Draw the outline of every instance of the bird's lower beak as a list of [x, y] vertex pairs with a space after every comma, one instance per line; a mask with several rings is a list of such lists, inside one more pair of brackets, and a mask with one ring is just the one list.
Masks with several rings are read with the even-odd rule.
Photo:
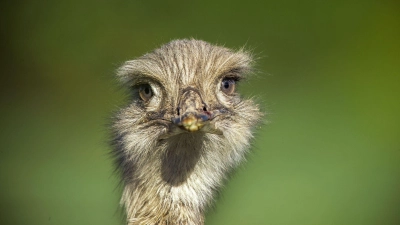
[[210, 115], [194, 112], [188, 112], [183, 115], [184, 116], [177, 117], [172, 119], [172, 122], [177, 125], [181, 128], [190, 132], [194, 132], [200, 130], [207, 122], [210, 118]]

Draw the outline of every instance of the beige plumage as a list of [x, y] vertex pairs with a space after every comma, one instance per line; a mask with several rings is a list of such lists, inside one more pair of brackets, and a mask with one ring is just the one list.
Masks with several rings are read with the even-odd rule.
[[253, 136], [253, 129], [259, 122], [262, 115], [257, 105], [250, 99], [242, 99], [235, 89], [236, 83], [250, 73], [252, 61], [251, 56], [243, 50], [233, 51], [223, 47], [215, 46], [203, 41], [186, 39], [173, 41], [139, 58], [125, 63], [118, 71], [118, 78], [131, 89], [132, 98], [129, 104], [118, 112], [113, 125], [114, 143], [114, 153], [118, 167], [122, 173], [124, 189], [121, 203], [125, 206], [128, 224], [204, 224], [204, 214], [206, 207], [211, 204], [216, 191], [222, 184], [228, 173], [242, 161], [250, 146], [250, 141]]

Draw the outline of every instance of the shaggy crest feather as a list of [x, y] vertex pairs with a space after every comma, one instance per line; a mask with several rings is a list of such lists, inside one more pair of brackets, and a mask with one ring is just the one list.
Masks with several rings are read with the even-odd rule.
[[132, 90], [132, 101], [117, 113], [113, 126], [114, 142], [114, 154], [123, 179], [124, 189], [121, 203], [125, 206], [128, 224], [204, 224], [204, 211], [212, 203], [215, 192], [222, 184], [229, 172], [241, 162], [249, 148], [255, 125], [259, 122], [262, 115], [257, 104], [251, 99], [242, 99], [235, 90], [236, 82], [250, 74], [252, 60], [250, 54], [243, 50], [234, 51], [199, 40], [186, 39], [173, 41], [141, 57], [127, 62], [120, 67], [117, 74], [118, 78]]

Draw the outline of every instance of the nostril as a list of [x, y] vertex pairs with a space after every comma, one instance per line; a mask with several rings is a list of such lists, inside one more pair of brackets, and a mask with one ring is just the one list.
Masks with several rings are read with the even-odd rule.
[[204, 105], [203, 110], [203, 111], [207, 111], [207, 109]]
[[180, 107], [177, 107], [177, 114], [179, 117], [180, 113]]

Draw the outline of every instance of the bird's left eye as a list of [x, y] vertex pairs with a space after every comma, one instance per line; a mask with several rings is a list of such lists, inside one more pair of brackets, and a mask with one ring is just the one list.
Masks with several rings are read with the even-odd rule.
[[139, 87], [139, 94], [140, 98], [144, 101], [147, 101], [153, 96], [153, 92], [151, 86], [148, 84], [144, 84]]
[[226, 94], [231, 94], [235, 91], [236, 81], [234, 79], [230, 78], [226, 78], [222, 80], [221, 84], [221, 88], [222, 92], [224, 92]]

